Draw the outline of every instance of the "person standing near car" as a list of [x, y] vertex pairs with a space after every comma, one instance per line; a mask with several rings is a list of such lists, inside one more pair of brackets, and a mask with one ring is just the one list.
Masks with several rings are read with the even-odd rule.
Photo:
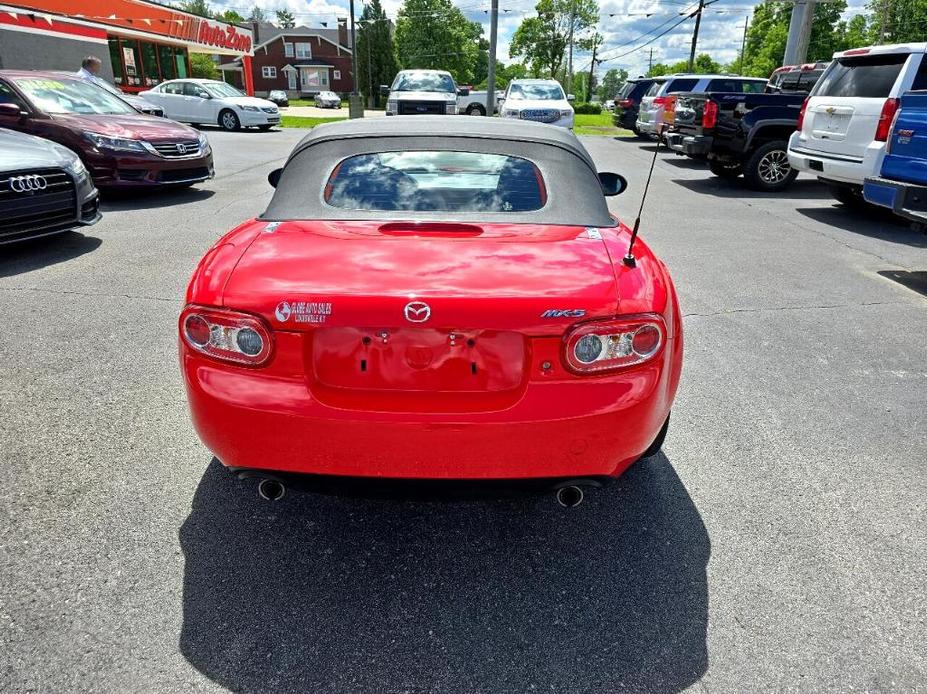
[[81, 67], [76, 74], [79, 78], [90, 81], [94, 81], [99, 79], [97, 76], [102, 66], [102, 60], [95, 56], [86, 56], [81, 63]]

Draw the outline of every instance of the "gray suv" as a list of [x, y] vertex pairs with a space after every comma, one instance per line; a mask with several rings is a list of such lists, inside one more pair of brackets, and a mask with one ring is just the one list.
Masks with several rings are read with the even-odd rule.
[[0, 244], [9, 243], [64, 232], [77, 227], [95, 224], [100, 218], [98, 192], [79, 157], [69, 149], [47, 140], [0, 127]]

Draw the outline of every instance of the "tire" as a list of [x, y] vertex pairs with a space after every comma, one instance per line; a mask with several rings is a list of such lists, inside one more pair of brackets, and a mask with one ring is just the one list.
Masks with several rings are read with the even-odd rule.
[[739, 163], [731, 163], [714, 160], [708, 160], [709, 171], [716, 176], [726, 179], [731, 180], [738, 178], [743, 172], [743, 166]]
[[640, 460], [646, 459], [652, 457], [660, 452], [663, 443], [667, 434], [670, 420], [670, 415], [668, 415], [662, 427], [654, 440], [641, 456]]
[[479, 104], [472, 104], [467, 107], [466, 111], [466, 115], [473, 116], [485, 116], [486, 112], [485, 107]]
[[862, 194], [852, 187], [835, 184], [828, 184], [828, 188], [832, 196], [839, 202], [851, 209], [858, 210], [863, 210], [870, 209], [870, 207], [863, 197]]
[[236, 114], [232, 110], [226, 109], [219, 114], [218, 123], [225, 131], [238, 131], [241, 127], [240, 122]]
[[782, 140], [765, 143], [757, 148], [745, 163], [743, 167], [743, 173], [746, 184], [751, 189], [764, 192], [774, 192], [782, 190], [789, 186], [799, 173], [789, 165], [787, 153], [787, 142]]

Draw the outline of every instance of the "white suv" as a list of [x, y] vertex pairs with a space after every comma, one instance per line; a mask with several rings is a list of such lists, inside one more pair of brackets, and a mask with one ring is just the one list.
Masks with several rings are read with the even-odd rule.
[[834, 196], [843, 203], [851, 204], [862, 203], [862, 188], [866, 177], [879, 175], [891, 124], [897, 110], [901, 94], [911, 89], [927, 89], [927, 63], [924, 59], [927, 43], [910, 43], [849, 50], [834, 54], [834, 60], [820, 78], [802, 107], [797, 126], [789, 141], [788, 155], [791, 166], [797, 170], [810, 172], [829, 185]]
[[500, 117], [535, 121], [572, 129], [574, 124], [574, 111], [570, 103], [574, 99], [573, 95], [565, 95], [559, 81], [548, 79], [518, 79], [510, 82], [504, 96], [503, 102], [499, 105]]

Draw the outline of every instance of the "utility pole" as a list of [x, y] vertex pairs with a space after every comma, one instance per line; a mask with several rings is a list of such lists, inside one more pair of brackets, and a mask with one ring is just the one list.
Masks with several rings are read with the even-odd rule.
[[592, 55], [591, 60], [588, 80], [587, 85], [587, 92], [585, 101], [589, 101], [592, 95], [593, 81], [596, 64], [596, 56], [599, 43], [598, 39], [600, 35], [596, 32], [593, 37]]
[[652, 73], [653, 65], [653, 48], [651, 47], [649, 51], [649, 63], [648, 76]]
[[350, 12], [350, 24], [352, 59], [352, 92], [349, 101], [349, 118], [359, 118], [363, 117], [363, 103], [360, 99], [357, 86], [358, 79], [355, 20], [354, 4], [354, 0], [349, 0]]
[[486, 115], [492, 117], [495, 112], [495, 93], [496, 89], [495, 84], [496, 59], [498, 17], [498, 0], [491, 0], [490, 23], [490, 43], [488, 59], [488, 68], [486, 106]]
[[575, 18], [575, 0], [571, 0], [570, 9], [570, 20], [568, 44], [569, 48], [568, 57], [567, 80], [567, 85], [566, 90], [568, 93], [572, 91], [573, 69], [573, 45]]
[[806, 61], [814, 14], [815, 0], [797, 0], [792, 9], [787, 42], [783, 61], [783, 65], [800, 65]]
[[[372, 86], [372, 69], [371, 52], [372, 36], [371, 38], [372, 24], [376, 26], [376, 30], [379, 34], [379, 21], [372, 21], [368, 19], [365, 26], [366, 48], [367, 46], [367, 64], [368, 90], [367, 97], [370, 108], [375, 107], [375, 98]], [[365, 13], [367, 8], [365, 4]]]
[[745, 19], [745, 21], [740, 58], [739, 72], [743, 75], [743, 71], [745, 56], [745, 46], [746, 40], [749, 21], [749, 14]]
[[689, 61], [688, 62], [688, 71], [693, 72], [694, 64], [701, 17], [705, 6], [705, 0], [699, 0], [699, 5], [695, 15], [696, 20], [691, 45]]

